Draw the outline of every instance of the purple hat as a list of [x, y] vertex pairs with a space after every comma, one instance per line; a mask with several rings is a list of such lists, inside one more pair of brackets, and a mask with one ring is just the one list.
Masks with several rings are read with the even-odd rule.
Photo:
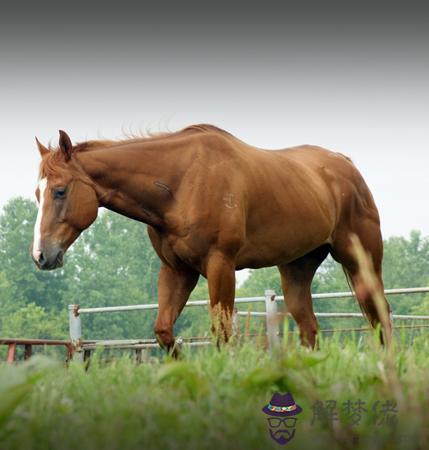
[[273, 396], [269, 405], [266, 406], [261, 410], [268, 415], [281, 417], [290, 416], [296, 415], [302, 412], [302, 408], [296, 404], [291, 393], [289, 393], [282, 395], [276, 392]]

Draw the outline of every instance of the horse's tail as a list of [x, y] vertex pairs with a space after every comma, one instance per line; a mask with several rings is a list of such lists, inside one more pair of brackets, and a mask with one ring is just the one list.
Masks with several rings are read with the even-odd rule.
[[[359, 307], [366, 321], [375, 329], [374, 317], [379, 316], [374, 302], [365, 301], [365, 299], [356, 294], [353, 285], [354, 285], [352, 276], [346, 268], [342, 265], [342, 269], [345, 275], [346, 279], [348, 285], [353, 297], [357, 300]], [[381, 343], [384, 344], [386, 339], [383, 336], [383, 331], [389, 333], [391, 338], [393, 337], [393, 323], [391, 315], [389, 314], [390, 330], [383, 330], [380, 335]], [[369, 310], [368, 307], [369, 306], [374, 310]]]
[[368, 309], [365, 302], [363, 300], [360, 296], [356, 295], [356, 293], [353, 286], [353, 279], [351, 275], [347, 269], [343, 266], [342, 265], [342, 269], [345, 275], [347, 283], [352, 294], [352, 297], [356, 299], [358, 303], [360, 309], [365, 319], [370, 323], [371, 323], [371, 313]]
[[347, 283], [351, 293], [353, 294], [353, 297], [355, 297], [355, 293], [353, 287], [352, 279], [351, 275], [346, 268], [343, 265], [341, 266], [346, 278]]

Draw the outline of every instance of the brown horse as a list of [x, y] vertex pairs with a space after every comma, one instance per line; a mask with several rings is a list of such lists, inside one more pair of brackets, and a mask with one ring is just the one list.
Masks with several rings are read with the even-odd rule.
[[[148, 225], [148, 233], [154, 248], [162, 262], [159, 278], [159, 310], [154, 329], [156, 337], [167, 349], [174, 347], [173, 326], [201, 275], [208, 279], [210, 304], [228, 315], [232, 314], [235, 291], [235, 269], [277, 266], [280, 272], [286, 306], [298, 325], [302, 342], [314, 347], [317, 335], [317, 322], [314, 315], [310, 288], [314, 273], [329, 253], [340, 263], [354, 287], [359, 283], [359, 270], [350, 242], [350, 234], [355, 233], [371, 257], [381, 290], [384, 286], [381, 278], [383, 246], [378, 212], [371, 194], [364, 180], [349, 158], [315, 146], [300, 146], [277, 151], [268, 151], [249, 146], [228, 133], [213, 126], [201, 125], [186, 128], [181, 131], [148, 138], [136, 138], [119, 141], [90, 141], [73, 146], [67, 134], [61, 130], [58, 149], [48, 149], [37, 141], [42, 160], [40, 167], [40, 179], [36, 194], [40, 204], [30, 256], [41, 270], [51, 270], [62, 266], [64, 253], [80, 234], [93, 223], [101, 206]], [[373, 326], [381, 321], [376, 306], [369, 293], [357, 300]]]

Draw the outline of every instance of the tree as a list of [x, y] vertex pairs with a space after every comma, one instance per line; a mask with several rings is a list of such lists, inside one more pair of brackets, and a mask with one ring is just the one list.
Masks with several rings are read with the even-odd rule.
[[[403, 237], [392, 237], [385, 241], [384, 251], [383, 274], [384, 283], [386, 289], [422, 287], [429, 285], [429, 237], [422, 238], [419, 231], [413, 230], [408, 240]], [[409, 314], [413, 311], [418, 311], [418, 306], [423, 303], [424, 294], [413, 294], [411, 295], [405, 295], [389, 296], [388, 299], [394, 314]]]

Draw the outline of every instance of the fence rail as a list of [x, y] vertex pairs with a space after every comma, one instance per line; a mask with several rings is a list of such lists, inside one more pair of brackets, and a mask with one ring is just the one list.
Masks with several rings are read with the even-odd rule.
[[[67, 359], [74, 359], [82, 363], [84, 356], [88, 357], [91, 351], [101, 347], [108, 349], [136, 349], [137, 358], [142, 360], [145, 350], [159, 347], [155, 339], [131, 340], [111, 340], [107, 341], [91, 340], [82, 340], [82, 334], [81, 315], [99, 313], [158, 309], [159, 304], [148, 304], [144, 305], [136, 305], [98, 308], [80, 308], [80, 305], [69, 305], [70, 341], [55, 340], [23, 339], [0, 338], [0, 345], [8, 345], [7, 362], [13, 362], [17, 345], [25, 345], [25, 359], [30, 358], [33, 345], [56, 345], [65, 346], [67, 350]], [[239, 298], [235, 299], [235, 304], [265, 302], [265, 312], [253, 312], [239, 311], [235, 308], [234, 322], [236, 325], [238, 316], [267, 317], [267, 334], [270, 349], [278, 343], [278, 336], [284, 333], [279, 332], [277, 318], [286, 314], [291, 317], [289, 313], [277, 312], [277, 302], [285, 300], [283, 296], [277, 296], [275, 291], [267, 290], [265, 296], [257, 297]], [[195, 347], [210, 345], [210, 337], [201, 337], [197, 338], [180, 338], [176, 340], [179, 345], [183, 344]], [[398, 295], [422, 293], [429, 293], [429, 287], [418, 287], [420, 288], [396, 289], [389, 289], [384, 291], [385, 295]], [[325, 299], [346, 298], [355, 296], [352, 292], [313, 294], [312, 299]], [[363, 317], [362, 313], [315, 313], [315, 316], [320, 318], [333, 317], [339, 318], [346, 317]], [[415, 320], [420, 321], [429, 320], [429, 316], [391, 315], [393, 320]], [[186, 307], [206, 306], [210, 304], [209, 300], [187, 302]], [[371, 328], [351, 328], [338, 331], [365, 331]], [[404, 328], [428, 327], [429, 325], [411, 325]], [[322, 332], [332, 332], [335, 330], [322, 330]]]
[[35, 345], [65, 346], [67, 351], [67, 360], [72, 359], [72, 353], [70, 341], [62, 340], [33, 339], [22, 339], [0, 338], [0, 345], [8, 345], [8, 350], [6, 362], [14, 362], [16, 347], [17, 345], [25, 347], [24, 360], [30, 359], [32, 352], [32, 347]]
[[[159, 305], [156, 303], [154, 304], [134, 305], [96, 308], [82, 308], [78, 305], [71, 305], [73, 308], [77, 306], [78, 308], [76, 312], [80, 315], [87, 314], [113, 312], [158, 309]], [[411, 294], [418, 293], [424, 293], [429, 292], [429, 287], [421, 287], [417, 288], [395, 289], [384, 290], [385, 295]], [[312, 294], [312, 299], [323, 299], [346, 298], [354, 297], [354, 293], [350, 292], [341, 292], [339, 293], [326, 293]], [[264, 302], [267, 296], [260, 296], [262, 297], [235, 298], [235, 304], [243, 303]], [[189, 301], [184, 307], [202, 306], [206, 306], [210, 304], [210, 300], [202, 300], [198, 301]], [[276, 296], [275, 301], [284, 301], [284, 297], [273, 294]]]
[[[73, 358], [78, 361], [83, 362], [84, 358], [89, 357], [90, 351], [102, 346], [109, 349], [134, 349], [141, 354], [143, 350], [159, 347], [155, 340], [143, 340], [137, 341], [133, 340], [121, 341], [82, 341], [82, 334], [81, 315], [99, 313], [158, 309], [159, 304], [146, 304], [144, 305], [136, 305], [95, 308], [82, 308], [78, 305], [69, 305], [70, 334]], [[276, 291], [267, 290], [264, 297], [235, 298], [235, 304], [265, 302], [265, 312], [250, 312], [250, 317], [267, 317], [267, 334], [269, 348], [273, 348], [279, 341], [279, 332], [278, 315], [286, 315], [277, 311], [277, 301], [283, 301], [285, 297], [276, 295]], [[429, 287], [421, 287], [419, 288], [397, 289], [389, 289], [384, 291], [385, 295], [398, 295], [422, 293], [429, 292]], [[352, 292], [342, 292], [338, 293], [332, 293], [312, 294], [313, 299], [324, 299], [347, 298], [355, 296]], [[365, 317], [360, 313], [315, 313], [315, 317]], [[429, 316], [417, 316], [391, 315], [392, 319], [405, 320], [429, 320]], [[189, 301], [185, 307], [206, 306], [210, 304], [209, 300]], [[195, 346], [211, 345], [211, 341], [190, 342], [186, 345]], [[234, 321], [237, 325], [237, 316], [247, 316], [249, 312], [235, 310]], [[186, 342], [185, 338], [180, 342]], [[363, 328], [358, 330], [362, 332]]]

